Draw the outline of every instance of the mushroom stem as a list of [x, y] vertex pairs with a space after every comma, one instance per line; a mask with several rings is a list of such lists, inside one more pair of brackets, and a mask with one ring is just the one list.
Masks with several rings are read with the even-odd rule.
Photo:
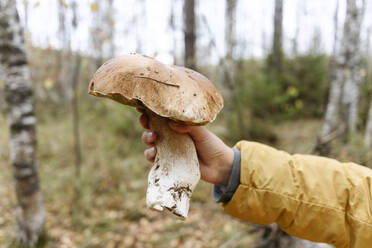
[[150, 111], [146, 111], [149, 117], [150, 128], [158, 134], [156, 144], [157, 153], [151, 170], [148, 177], [147, 204], [148, 207], [156, 210], [161, 211], [165, 208], [174, 214], [182, 218], [186, 218], [188, 213], [191, 195], [200, 178], [200, 173], [198, 159], [194, 143], [188, 134], [180, 134], [170, 129], [167, 119], [159, 116]]

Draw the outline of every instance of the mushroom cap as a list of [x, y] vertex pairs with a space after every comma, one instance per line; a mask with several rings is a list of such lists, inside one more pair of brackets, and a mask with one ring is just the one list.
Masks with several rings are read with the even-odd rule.
[[223, 106], [223, 99], [221, 95], [211, 82], [204, 76], [199, 73], [187, 68], [171, 65], [167, 65], [147, 56], [136, 54], [131, 54], [114, 58], [107, 61], [96, 71], [89, 85], [89, 89], [88, 93], [96, 96], [109, 98], [123, 104], [139, 107], [145, 107], [157, 114], [163, 117], [171, 119], [175, 121], [190, 125], [203, 125], [214, 120]]

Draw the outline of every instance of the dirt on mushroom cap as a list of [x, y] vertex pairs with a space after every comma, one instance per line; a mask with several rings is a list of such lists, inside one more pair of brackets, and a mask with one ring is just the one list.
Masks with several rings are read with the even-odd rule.
[[223, 100], [221, 95], [211, 82], [205, 77], [199, 73], [187, 68], [176, 66], [166, 65], [152, 58], [137, 54], [131, 54], [115, 58], [108, 61], [101, 66], [94, 75], [90, 83], [88, 93], [96, 96], [109, 98], [123, 104], [140, 107], [145, 107], [159, 115], [183, 123], [190, 125], [202, 125], [214, 120], [223, 106]]

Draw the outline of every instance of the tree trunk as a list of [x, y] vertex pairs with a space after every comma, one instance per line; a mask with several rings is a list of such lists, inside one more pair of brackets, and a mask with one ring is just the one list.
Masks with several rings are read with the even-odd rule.
[[[144, 32], [139, 31], [144, 29], [146, 25], [146, 0], [138, 0], [136, 1], [136, 5], [138, 8], [138, 12], [136, 18], [136, 24], [138, 32], [137, 30], [136, 34], [136, 52], [142, 54], [144, 51], [144, 46], [143, 44], [146, 39], [146, 37], [144, 37]], [[111, 1], [113, 0], [109, 0]]]
[[76, 60], [73, 74], [72, 79], [73, 96], [72, 100], [73, 118], [73, 133], [74, 139], [75, 161], [75, 174], [77, 178], [79, 178], [81, 173], [81, 162], [82, 158], [81, 153], [80, 136], [79, 119], [80, 121], [79, 110], [78, 94], [79, 90], [79, 79], [81, 64], [81, 56], [77, 52], [76, 56]]
[[196, 44], [195, 23], [195, 0], [184, 0], [183, 16], [184, 20], [184, 42], [185, 46], [184, 57], [184, 62], [185, 66], [192, 69], [196, 69], [196, 62], [195, 58], [196, 48]]
[[360, 64], [361, 59], [360, 40], [361, 29], [365, 6], [365, 0], [347, 0], [347, 8], [346, 19], [344, 29], [344, 48], [342, 56], [344, 60], [342, 61], [340, 66], [343, 70], [343, 76], [344, 82], [341, 112], [342, 121], [346, 124], [348, 133], [355, 133], [357, 127], [358, 117], [359, 89], [363, 79], [360, 72], [361, 69]]
[[169, 20], [169, 26], [171, 31], [172, 39], [172, 45], [171, 52], [173, 59], [173, 64], [178, 64], [177, 61], [177, 48], [176, 29], [176, 22], [175, 17], [176, 19], [176, 13], [175, 15], [176, 10], [175, 5], [176, 5], [175, 1], [171, 1], [171, 6]]
[[372, 148], [372, 100], [371, 100], [367, 122], [365, 137], [365, 144], [366, 148]]
[[235, 61], [234, 63], [233, 55], [235, 51], [236, 42], [235, 25], [235, 20], [237, 0], [226, 0], [226, 10], [225, 14], [226, 18], [225, 35], [226, 51], [225, 59], [224, 76], [224, 80], [230, 91], [234, 91], [235, 66]]
[[115, 34], [115, 21], [113, 17], [113, 14], [115, 11], [113, 4], [113, 0], [104, 0], [100, 1], [96, 1], [92, 3], [95, 7], [91, 8], [92, 15], [91, 38], [92, 49], [94, 53], [93, 55], [95, 64], [97, 68], [102, 65], [103, 61], [113, 56], [115, 52], [114, 36]]
[[365, 0], [347, 0], [347, 10], [344, 25], [343, 36], [338, 55], [335, 59], [335, 69], [334, 78], [331, 84], [329, 100], [325, 117], [325, 121], [322, 132], [322, 138], [330, 134], [339, 124], [339, 119], [346, 127], [346, 133], [352, 133], [356, 131], [358, 116], [358, 109], [359, 89], [362, 79], [360, 72], [360, 61], [361, 57], [360, 48], [360, 37], [362, 22], [364, 14]]
[[[82, 157], [81, 153], [80, 130], [80, 126], [79, 119], [80, 121], [79, 108], [79, 103], [78, 99], [79, 93], [79, 81], [81, 66], [81, 56], [78, 49], [75, 56], [75, 60], [73, 72], [70, 74], [72, 75], [71, 82], [71, 86], [73, 94], [72, 98], [73, 120], [73, 135], [74, 139], [75, 161], [75, 174], [78, 179], [81, 173], [81, 165]], [[78, 25], [77, 10], [77, 4], [74, 0], [72, 3], [73, 16], [72, 21], [72, 26], [75, 34]], [[112, 6], [112, 0], [109, 0], [109, 6]]]
[[236, 117], [237, 125], [236, 129], [239, 130], [239, 135], [241, 139], [247, 138], [245, 134], [247, 133], [243, 121], [243, 113], [242, 108], [239, 103], [237, 92], [238, 91], [237, 86], [235, 82], [236, 62], [234, 59], [234, 55], [236, 46], [236, 16], [237, 0], [226, 0], [226, 5], [225, 18], [226, 22], [225, 29], [225, 36], [226, 52], [223, 64], [223, 77], [227, 90], [226, 98], [229, 99], [225, 102], [231, 103], [226, 106], [229, 109], [234, 110]]
[[0, 0], [0, 66], [1, 72], [5, 77], [5, 100], [7, 104], [7, 116], [10, 127], [10, 158], [13, 168], [18, 206], [16, 212], [17, 223], [19, 228], [17, 235], [19, 243], [30, 246], [36, 244], [44, 228], [45, 214], [41, 195], [39, 187], [38, 172], [38, 165], [36, 159], [36, 138], [35, 129], [36, 119], [34, 114], [33, 97], [33, 92], [30, 80], [29, 70], [26, 59], [23, 31], [16, 8], [16, 0]]
[[62, 0], [57, 0], [58, 8], [58, 36], [60, 44], [60, 50], [58, 54], [57, 68], [59, 69], [58, 74], [56, 88], [57, 88], [58, 98], [59, 101], [65, 103], [69, 101], [72, 97], [72, 93], [69, 87], [66, 87], [66, 82], [68, 81], [71, 64], [67, 62], [70, 61], [72, 56], [71, 47], [71, 34], [66, 24], [67, 17], [68, 13], [67, 14], [68, 9], [65, 2]]
[[[329, 99], [326, 111], [324, 118], [324, 122], [322, 128], [321, 137], [319, 141], [322, 142], [323, 139], [331, 133], [335, 126], [337, 121], [337, 115], [341, 94], [341, 87], [340, 82], [335, 80], [336, 76], [336, 69], [335, 62], [337, 54], [338, 34], [338, 19], [339, 1], [336, 2], [336, 7], [334, 15], [334, 40], [332, 52], [329, 69], [328, 77], [331, 84]], [[328, 154], [323, 154], [326, 155]]]
[[270, 67], [275, 71], [280, 71], [282, 68], [282, 59], [283, 55], [282, 42], [283, 36], [282, 38], [283, 28], [283, 0], [275, 0], [275, 4], [274, 23], [274, 30], [271, 60]]
[[[366, 124], [365, 137], [365, 147], [368, 148], [372, 148], [372, 98], [371, 101], [369, 108], [369, 111]], [[366, 61], [367, 59], [366, 68], [366, 76], [365, 80], [367, 83], [371, 80], [369, 71], [370, 65], [370, 56], [369, 58], [370, 52], [370, 43], [372, 30], [372, 26], [371, 25], [368, 29], [367, 34], [367, 44], [366, 55], [367, 53]]]

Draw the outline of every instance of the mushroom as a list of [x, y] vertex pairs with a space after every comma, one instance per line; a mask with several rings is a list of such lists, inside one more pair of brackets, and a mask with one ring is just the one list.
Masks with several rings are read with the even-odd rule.
[[223, 100], [221, 95], [207, 78], [195, 71], [182, 67], [171, 65], [167, 65], [147, 56], [136, 54], [130, 54], [108, 60], [95, 73], [89, 85], [89, 93], [96, 96], [109, 98], [120, 103], [145, 109], [149, 119], [150, 128], [159, 135], [156, 144], [157, 154], [148, 177], [147, 206], [158, 211], [165, 209], [182, 218], [186, 218], [188, 214], [190, 197], [200, 178], [200, 173], [198, 159], [194, 144], [189, 135], [176, 133], [168, 125], [168, 119], [187, 125], [204, 125], [214, 120], [223, 106]]

